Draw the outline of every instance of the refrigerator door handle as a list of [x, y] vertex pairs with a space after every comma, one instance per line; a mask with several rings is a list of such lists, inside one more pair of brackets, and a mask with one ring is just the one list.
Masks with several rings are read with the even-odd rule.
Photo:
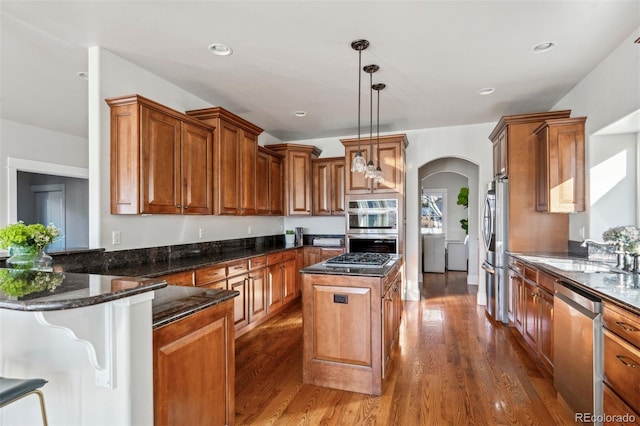
[[494, 267], [485, 261], [484, 261], [482, 265], [482, 269], [491, 274], [495, 274], [496, 272], [495, 267]]

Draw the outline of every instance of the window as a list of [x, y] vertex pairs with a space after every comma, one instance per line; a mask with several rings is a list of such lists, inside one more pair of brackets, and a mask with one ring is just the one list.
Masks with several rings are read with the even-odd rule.
[[447, 189], [424, 189], [421, 198], [421, 234], [440, 234], [445, 233], [446, 227], [446, 215], [445, 210], [447, 193]]

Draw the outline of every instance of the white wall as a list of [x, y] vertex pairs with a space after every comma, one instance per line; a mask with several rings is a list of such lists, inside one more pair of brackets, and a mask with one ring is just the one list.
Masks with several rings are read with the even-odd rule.
[[[89, 57], [99, 71], [99, 84], [96, 90], [92, 90], [90, 84], [89, 99], [90, 108], [99, 108], [99, 122], [92, 122], [90, 117], [90, 149], [97, 153], [97, 167], [91, 167], [91, 177], [99, 180], [99, 212], [92, 212], [100, 230], [98, 246], [111, 250], [117, 250], [198, 242], [270, 235], [282, 233], [283, 225], [283, 217], [248, 217], [153, 215], [148, 216], [132, 215], [110, 215], [110, 109], [103, 99], [136, 93], [179, 111], [209, 107], [213, 106], [193, 95], [104, 49], [91, 47]], [[121, 231], [121, 245], [112, 245], [112, 231]], [[279, 142], [276, 138], [266, 135], [261, 138], [261, 145], [266, 141]], [[204, 229], [205, 235], [201, 240], [198, 236], [200, 228]], [[91, 129], [99, 127], [99, 132], [94, 136]], [[94, 74], [89, 78], [97, 78]]]
[[[607, 141], [593, 135], [596, 131], [640, 109], [640, 47], [632, 42], [640, 36], [640, 27], [626, 39], [602, 62], [553, 107], [553, 110], [572, 109], [572, 116], [587, 116], [586, 127], [586, 155], [589, 168], [596, 166], [606, 159], [609, 150], [600, 146]], [[636, 211], [638, 192], [637, 185], [632, 191], [617, 195], [612, 192], [607, 203], [597, 203], [589, 207], [584, 213], [572, 215], [570, 219], [570, 240], [582, 240], [580, 229], [584, 227], [587, 231], [584, 236], [600, 240], [602, 229], [612, 226], [628, 224], [623, 222], [627, 218], [619, 216], [620, 212]], [[587, 179], [587, 194], [591, 193], [591, 169], [586, 171]], [[630, 175], [637, 173], [636, 168], [629, 171]], [[591, 201], [587, 196], [587, 206]]]

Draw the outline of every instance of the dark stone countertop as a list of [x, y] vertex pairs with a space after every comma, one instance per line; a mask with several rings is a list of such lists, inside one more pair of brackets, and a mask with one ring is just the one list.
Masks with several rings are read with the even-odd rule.
[[392, 255], [391, 260], [382, 267], [352, 267], [330, 266], [323, 262], [318, 263], [307, 267], [301, 270], [301, 273], [316, 274], [341, 275], [373, 277], [384, 277], [388, 274], [398, 261], [402, 260], [402, 255]]
[[177, 286], [169, 285], [164, 288], [157, 290], [153, 302], [153, 329], [161, 327], [209, 307], [237, 297], [241, 293], [233, 290], [210, 289], [195, 287]]
[[103, 275], [0, 269], [0, 308], [24, 311], [46, 311], [71, 309], [103, 303], [166, 287], [167, 284], [164, 280]]
[[[572, 259], [584, 262], [587, 258], [570, 257], [562, 254], [542, 253], [508, 253], [509, 255], [568, 281], [606, 301], [612, 302], [628, 310], [640, 315], [640, 276], [636, 274], [600, 271], [594, 272], [586, 272], [568, 271], [555, 267], [551, 264], [554, 259]], [[591, 263], [612, 269], [612, 265], [605, 263], [593, 261], [587, 261]]]

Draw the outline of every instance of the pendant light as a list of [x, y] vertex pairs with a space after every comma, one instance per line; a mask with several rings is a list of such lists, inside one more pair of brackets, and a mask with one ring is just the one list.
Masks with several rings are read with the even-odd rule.
[[380, 91], [384, 89], [386, 85], [382, 83], [379, 83], [372, 86], [372, 89], [377, 91], [377, 165], [374, 177], [374, 182], [379, 183], [385, 182], [385, 176], [380, 166], [380, 144], [379, 140], [380, 134], [379, 118], [380, 114]]
[[363, 70], [370, 75], [370, 126], [369, 149], [369, 159], [366, 166], [365, 173], [365, 178], [371, 178], [375, 177], [376, 168], [373, 161], [373, 89], [372, 78], [373, 74], [379, 70], [379, 66], [372, 64], [364, 67]]
[[351, 43], [351, 47], [358, 52], [359, 56], [358, 75], [358, 145], [358, 149], [351, 163], [351, 172], [364, 172], [366, 168], [366, 163], [361, 151], [360, 143], [361, 133], [360, 135], [361, 103], [361, 58], [362, 50], [366, 49], [369, 45], [369, 41], [362, 39], [356, 40]]

